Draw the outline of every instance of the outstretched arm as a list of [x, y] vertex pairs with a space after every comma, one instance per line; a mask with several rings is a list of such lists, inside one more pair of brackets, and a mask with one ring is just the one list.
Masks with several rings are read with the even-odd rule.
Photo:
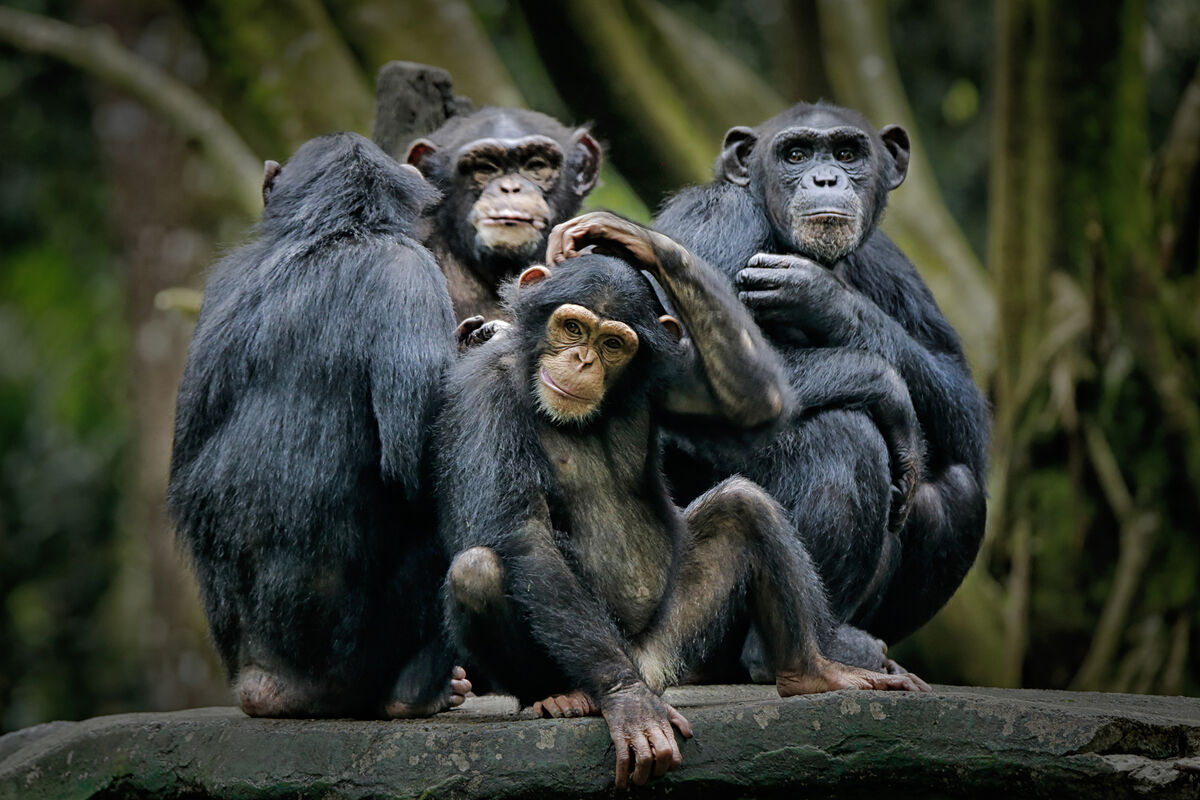
[[672, 727], [677, 727], [686, 738], [692, 736], [688, 721], [647, 686], [629, 654], [627, 644], [608, 613], [592, 595], [584, 590], [554, 541], [553, 532], [547, 523], [537, 518], [526, 520], [496, 547], [510, 576], [505, 589], [528, 622], [533, 637], [553, 657], [573, 683], [594, 698], [607, 722], [616, 752], [616, 786], [623, 789], [629, 781], [641, 785], [652, 775], [659, 776], [680, 765], [682, 758]]
[[562, 224], [551, 231], [546, 260], [553, 267], [580, 253], [586, 246], [595, 245], [598, 252], [610, 252], [649, 272], [664, 289], [688, 332], [696, 368], [689, 371], [691, 378], [674, 387], [668, 397], [667, 408], [678, 413], [719, 415], [742, 427], [755, 427], [773, 422], [789, 412], [791, 404], [785, 373], [777, 356], [748, 313], [719, 274], [693, 256], [686, 248], [664, 235], [607, 212], [593, 212]]

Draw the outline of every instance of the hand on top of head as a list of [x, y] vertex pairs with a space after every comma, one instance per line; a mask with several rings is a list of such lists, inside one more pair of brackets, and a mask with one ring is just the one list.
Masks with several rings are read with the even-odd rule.
[[641, 269], [653, 270], [659, 267], [661, 240], [671, 241], [645, 227], [610, 212], [598, 211], [582, 215], [555, 226], [549, 237], [546, 255], [546, 265], [555, 266], [585, 253], [596, 253], [616, 256]]

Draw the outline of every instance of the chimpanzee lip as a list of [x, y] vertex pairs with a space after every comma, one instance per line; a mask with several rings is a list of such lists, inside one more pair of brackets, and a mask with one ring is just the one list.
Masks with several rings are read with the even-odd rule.
[[515, 223], [529, 224], [538, 229], [543, 229], [546, 225], [546, 221], [541, 218], [536, 218], [529, 214], [513, 210], [503, 210], [490, 213], [479, 219], [478, 224], [485, 225], [496, 225], [500, 226]]
[[540, 371], [540, 379], [547, 387], [558, 394], [568, 398], [582, 402], [588, 403], [592, 402], [591, 399], [579, 396], [568, 391], [559, 386], [549, 375], [543, 367]]
[[831, 210], [819, 210], [804, 212], [801, 216], [806, 218], [817, 217], [841, 217], [853, 219], [855, 215], [839, 210]]

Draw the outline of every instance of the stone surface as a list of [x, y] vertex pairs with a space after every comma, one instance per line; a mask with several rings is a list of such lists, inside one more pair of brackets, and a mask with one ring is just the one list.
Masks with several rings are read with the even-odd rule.
[[[682, 744], [683, 768], [631, 793], [644, 797], [1010, 798], [1200, 798], [1200, 699], [935, 686], [934, 694], [841, 692], [780, 701], [771, 687], [734, 686], [673, 689], [667, 696], [693, 723], [695, 738]], [[614, 754], [603, 719], [540, 720], [518, 713], [511, 698], [471, 698], [463, 708], [424, 721], [252, 720], [233, 708], [208, 708], [169, 713], [128, 714], [38, 726], [0, 737], [0, 796], [3, 800], [55, 798], [434, 798], [609, 797], [613, 791]]]

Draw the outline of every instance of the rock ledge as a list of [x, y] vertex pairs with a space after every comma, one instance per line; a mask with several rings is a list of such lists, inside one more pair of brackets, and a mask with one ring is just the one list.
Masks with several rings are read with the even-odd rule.
[[[1200, 699], [936, 686], [933, 695], [847, 691], [780, 701], [770, 686], [722, 686], [673, 689], [667, 696], [691, 720], [696, 738], [683, 744], [683, 768], [631, 794], [644, 797], [706, 797], [973, 798], [1200, 798]], [[233, 708], [208, 708], [169, 713], [129, 714], [41, 725], [0, 737], [0, 799], [74, 798], [434, 798], [611, 797], [614, 755], [602, 719], [538, 720], [517, 713], [511, 698], [472, 698], [463, 708], [424, 721], [252, 720]]]

